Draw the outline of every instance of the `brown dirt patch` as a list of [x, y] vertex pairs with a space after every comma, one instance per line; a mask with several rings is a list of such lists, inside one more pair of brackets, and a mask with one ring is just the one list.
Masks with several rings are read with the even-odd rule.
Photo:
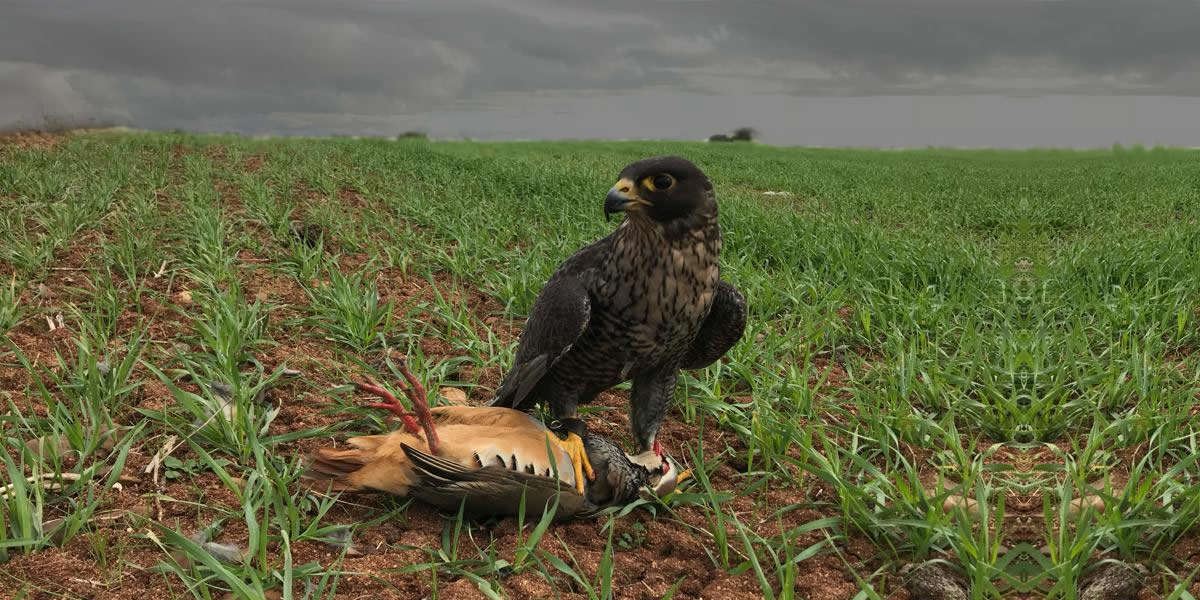
[[53, 149], [64, 141], [68, 134], [53, 134], [36, 131], [26, 131], [0, 135], [0, 149], [8, 148], [20, 150], [46, 150]]
[[265, 159], [260, 155], [256, 154], [246, 157], [243, 163], [243, 168], [246, 172], [255, 173], [261, 171], [265, 164]]

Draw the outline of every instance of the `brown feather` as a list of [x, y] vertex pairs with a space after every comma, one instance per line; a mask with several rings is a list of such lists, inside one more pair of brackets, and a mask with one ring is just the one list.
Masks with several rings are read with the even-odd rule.
[[320, 448], [313, 453], [309, 464], [303, 476], [314, 483], [313, 487], [319, 487], [316, 482], [324, 483], [324, 488], [331, 492], [344, 491], [358, 491], [357, 487], [351, 483], [348, 477], [363, 466], [365, 458], [361, 450], [338, 450], [330, 448]]
[[362, 450], [375, 450], [386, 442], [388, 435], [359, 436], [353, 437], [346, 440], [348, 444]]
[[529, 414], [505, 408], [496, 407], [456, 406], [441, 406], [430, 409], [434, 421], [438, 426], [454, 424], [469, 425], [483, 427], [510, 428], [514, 429], [544, 431], [542, 424]]
[[[441, 442], [438, 457], [470, 469], [499, 465], [511, 470], [547, 475], [552, 472], [547, 447], [546, 430], [530, 415], [507, 408], [456, 407], [437, 407], [432, 410]], [[379, 491], [405, 496], [417, 479], [403, 446], [407, 445], [428, 454], [429, 450], [423, 437], [400, 430], [388, 434], [354, 437], [347, 440], [353, 449], [319, 448], [313, 452], [304, 476], [307, 480], [327, 486], [330, 491]], [[574, 473], [569, 459], [558, 445], [551, 445], [561, 479], [573, 485]]]

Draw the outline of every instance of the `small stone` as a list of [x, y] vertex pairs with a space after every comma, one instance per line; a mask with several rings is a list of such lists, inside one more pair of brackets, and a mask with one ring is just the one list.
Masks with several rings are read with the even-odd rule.
[[190, 292], [186, 290], [182, 290], [176, 294], [176, 300], [179, 304], [184, 305], [190, 305], [192, 302], [192, 296]]
[[67, 438], [54, 435], [48, 435], [41, 437], [26, 441], [25, 445], [30, 451], [35, 456], [43, 459], [55, 456], [60, 456], [71, 451], [71, 447], [70, 442]]
[[1082, 512], [1088, 505], [1092, 508], [1094, 512], [1103, 512], [1105, 507], [1105, 502], [1101, 497], [1093, 495], [1072, 499], [1068, 507], [1068, 512], [1072, 514]]
[[282, 376], [287, 377], [299, 377], [303, 373], [299, 370], [290, 368], [282, 370]]
[[962, 507], [968, 515], [974, 515], [978, 513], [977, 501], [973, 499], [957, 495], [950, 495], [943, 501], [943, 511], [947, 513], [952, 513], [958, 507]]
[[467, 404], [467, 395], [465, 391], [458, 388], [448, 387], [444, 387], [439, 390], [440, 395], [449, 403], [456, 405], [463, 405]]
[[1090, 573], [1081, 578], [1078, 596], [1081, 600], [1136, 600], [1145, 584], [1145, 580], [1150, 571], [1144, 566], [1139, 564], [1129, 564], [1117, 562], [1110, 562], [1099, 567]]
[[926, 600], [966, 600], [970, 597], [969, 592], [969, 584], [957, 573], [938, 563], [930, 562], [918, 565], [910, 564], [901, 569], [900, 575], [904, 578], [906, 587], [910, 598], [920, 598]]

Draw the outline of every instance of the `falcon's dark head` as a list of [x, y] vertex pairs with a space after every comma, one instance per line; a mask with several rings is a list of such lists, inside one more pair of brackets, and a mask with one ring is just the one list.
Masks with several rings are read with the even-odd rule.
[[715, 197], [711, 183], [702, 171], [688, 160], [677, 156], [660, 156], [637, 161], [627, 166], [620, 172], [618, 181], [608, 192], [604, 207], [606, 219], [613, 213], [623, 211], [629, 214], [643, 214], [653, 221], [667, 223], [692, 215], [703, 209], [715, 207]]

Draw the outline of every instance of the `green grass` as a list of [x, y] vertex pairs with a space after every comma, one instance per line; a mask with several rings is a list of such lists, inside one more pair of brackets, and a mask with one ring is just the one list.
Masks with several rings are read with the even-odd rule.
[[[1149, 565], [1152, 592], [1185, 599], [1197, 565], [1175, 555], [1177, 544], [1193, 542], [1200, 513], [1199, 441], [1192, 417], [1200, 383], [1200, 163], [1187, 151], [1054, 152], [844, 151], [678, 143], [431, 143], [420, 140], [269, 141], [156, 134], [69, 136], [54, 148], [0, 148], [0, 358], [5, 448], [4, 479], [12, 482], [0, 513], [0, 561], [28, 565], [53, 548], [96, 565], [91, 580], [154, 582], [168, 598], [257, 597], [264, 589], [321, 599], [351, 587], [439, 595], [447, 586], [466, 585], [490, 597], [520, 598], [511, 577], [579, 598], [694, 597], [707, 584], [736, 580], [770, 598], [808, 598], [804, 573], [821, 572], [849, 585], [846, 598], [883, 598], [898, 589], [898, 568], [908, 562], [945, 559], [971, 581], [974, 597], [1075, 597], [1079, 577], [1105, 558]], [[724, 231], [723, 276], [745, 292], [751, 315], [745, 338], [718, 365], [684, 376], [670, 421], [687, 434], [673, 453], [696, 469], [697, 479], [662, 502], [644, 502], [586, 525], [524, 524], [512, 534], [453, 517], [418, 543], [386, 539], [373, 552], [409, 559], [371, 569], [323, 541], [346, 524], [368, 537], [408, 518], [427, 531], [430, 516], [405, 502], [360, 500], [350, 509], [300, 489], [298, 451], [313, 439], [380, 429], [382, 420], [355, 405], [342, 384], [355, 376], [394, 381], [388, 351], [404, 353], [431, 391], [448, 384], [485, 398], [516, 348], [498, 329], [523, 316], [554, 267], [575, 249], [612, 229], [600, 213], [604, 192], [626, 162], [663, 152], [684, 154], [716, 182]], [[662, 549], [658, 525], [683, 533], [693, 550], [675, 570], [638, 584], [637, 561]], [[0, 586], [79, 597], [80, 590], [18, 575], [0, 575]], [[143, 472], [152, 457], [172, 441], [171, 479]], [[127, 528], [106, 529], [95, 516], [127, 510]], [[44, 440], [59, 452], [34, 452], [30, 440]], [[588, 419], [605, 419], [607, 407], [590, 407]], [[66, 336], [46, 325], [61, 313]], [[242, 552], [222, 560], [218, 542]]]

